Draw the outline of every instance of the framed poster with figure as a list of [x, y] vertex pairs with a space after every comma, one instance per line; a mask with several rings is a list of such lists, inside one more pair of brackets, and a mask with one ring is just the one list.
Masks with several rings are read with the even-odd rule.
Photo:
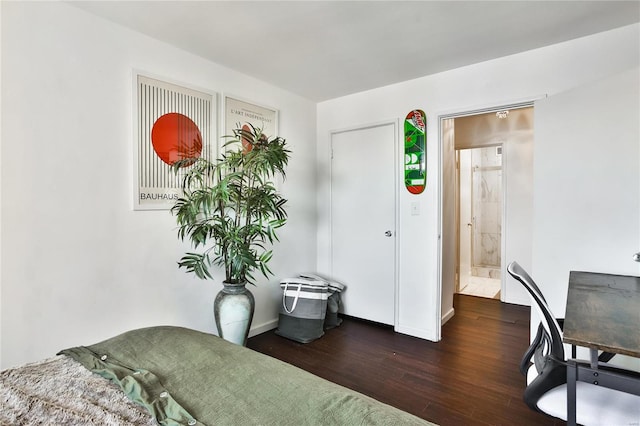
[[270, 138], [278, 136], [278, 110], [269, 107], [263, 106], [228, 95], [224, 97], [224, 135], [233, 135], [233, 130], [237, 128], [242, 128], [243, 125], [250, 124], [257, 128], [261, 129], [263, 134]]

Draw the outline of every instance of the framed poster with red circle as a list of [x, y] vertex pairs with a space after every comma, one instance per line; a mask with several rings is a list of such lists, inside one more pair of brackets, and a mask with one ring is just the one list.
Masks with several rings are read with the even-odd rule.
[[[179, 196], [180, 188], [180, 174], [173, 173], [172, 166], [178, 160], [196, 159], [200, 157], [211, 159], [217, 157], [216, 93], [172, 83], [137, 73], [135, 77], [134, 140], [136, 141], [134, 151], [134, 201], [133, 205], [135, 210], [149, 210], [170, 209]], [[190, 166], [188, 160], [183, 167]]]

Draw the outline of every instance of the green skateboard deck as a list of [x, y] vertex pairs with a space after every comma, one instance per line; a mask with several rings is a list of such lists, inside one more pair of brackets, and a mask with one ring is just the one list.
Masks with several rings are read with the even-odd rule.
[[405, 148], [405, 158], [404, 175], [405, 185], [408, 191], [413, 194], [419, 194], [424, 191], [426, 184], [426, 120], [425, 113], [421, 110], [412, 110], [406, 117], [404, 124]]

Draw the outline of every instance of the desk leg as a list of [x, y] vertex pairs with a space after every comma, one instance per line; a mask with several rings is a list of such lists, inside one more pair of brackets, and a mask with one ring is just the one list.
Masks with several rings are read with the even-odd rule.
[[567, 367], [567, 426], [576, 426], [576, 393], [577, 371], [577, 365], [575, 361], [569, 360]]

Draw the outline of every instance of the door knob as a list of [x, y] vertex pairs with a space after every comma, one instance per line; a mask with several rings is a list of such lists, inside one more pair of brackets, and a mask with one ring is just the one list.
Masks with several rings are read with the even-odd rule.
[[640, 252], [633, 254], [633, 260], [637, 262], [640, 262]]
[[393, 231], [388, 230], [383, 234], [387, 237], [391, 237], [393, 235], [392, 232]]

